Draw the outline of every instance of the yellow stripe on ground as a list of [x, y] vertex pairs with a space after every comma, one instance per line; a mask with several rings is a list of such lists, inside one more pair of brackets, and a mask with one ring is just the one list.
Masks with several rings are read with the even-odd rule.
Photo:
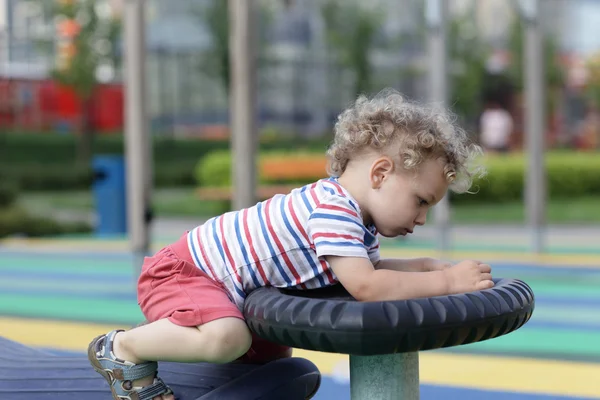
[[[458, 387], [465, 387], [486, 390], [503, 391], [566, 396], [595, 399], [600, 398], [600, 364], [576, 362], [509, 357], [455, 354], [435, 352], [421, 352], [419, 356], [420, 378], [422, 383]], [[335, 354], [322, 353], [296, 349], [293, 356], [307, 358], [317, 365], [323, 374], [330, 374], [336, 369], [340, 370], [340, 364], [345, 363], [344, 368], [348, 369], [348, 356]]]
[[600, 398], [600, 364], [510, 357], [496, 357], [423, 352], [420, 355], [420, 371], [422, 381], [434, 384], [464, 387], [474, 387], [491, 390], [523, 392], [531, 393], [596, 398]]
[[[600, 364], [510, 357], [500, 357], [432, 352], [420, 352], [420, 376], [423, 383], [480, 389], [582, 397], [583, 398], [600, 398]], [[129, 328], [124, 326], [87, 324], [71, 322], [49, 321], [12, 318], [0, 318], [0, 335], [29, 346], [52, 348], [75, 351], [84, 351], [91, 339], [100, 334], [116, 328]], [[348, 356], [295, 349], [294, 356], [309, 359], [317, 365], [323, 374], [328, 375], [344, 373], [348, 377]]]
[[131, 327], [112, 325], [106, 325], [56, 321], [13, 318], [0, 318], [0, 335], [11, 340], [19, 342], [28, 346], [52, 348], [69, 351], [85, 351], [90, 341], [97, 336], [115, 329], [125, 329]]

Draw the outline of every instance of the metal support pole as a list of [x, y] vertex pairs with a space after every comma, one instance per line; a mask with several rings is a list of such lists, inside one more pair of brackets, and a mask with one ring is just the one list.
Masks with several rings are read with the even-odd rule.
[[540, 253], [544, 251], [544, 233], [546, 189], [546, 178], [544, 162], [545, 141], [544, 134], [545, 130], [544, 115], [544, 80], [545, 75], [543, 57], [543, 37], [539, 21], [539, 8], [541, 3], [537, 0], [524, 0], [519, 3], [525, 25], [524, 62], [524, 76], [526, 103], [525, 122], [526, 147], [528, 155], [528, 164], [525, 183], [526, 210], [528, 223], [532, 237], [532, 248], [535, 253]]
[[313, 62], [308, 64], [305, 68], [311, 68], [310, 74], [312, 78], [310, 81], [311, 87], [310, 91], [311, 95], [308, 106], [311, 108], [311, 112], [313, 116], [310, 126], [310, 135], [320, 135], [328, 129], [329, 122], [328, 120], [329, 100], [328, 102], [329, 88], [328, 75], [329, 71], [328, 54], [326, 40], [325, 24], [321, 9], [321, 3], [317, 0], [311, 0], [308, 4], [309, 9], [312, 34], [310, 50], [311, 56]]
[[417, 351], [409, 353], [402, 353], [372, 356], [362, 356], [350, 355], [350, 374], [351, 400], [418, 400], [420, 396], [419, 381], [419, 364]]
[[5, 45], [3, 57], [3, 62], [5, 63], [7, 70], [12, 60], [14, 37], [14, 0], [7, 0], [5, 6], [5, 27], [4, 25], [5, 33], [5, 40], [3, 44]]
[[124, 79], [125, 89], [125, 143], [126, 163], [128, 230], [131, 249], [135, 258], [136, 268], [141, 268], [142, 258], [148, 253], [150, 240], [148, 225], [151, 179], [152, 175], [150, 158], [150, 140], [147, 121], [145, 97], [145, 19], [144, 8], [145, 0], [127, 0], [124, 4], [124, 35], [125, 43], [124, 58], [125, 74]]
[[239, 209], [251, 206], [255, 203], [256, 173], [256, 164], [258, 141], [258, 133], [256, 111], [257, 100], [256, 85], [257, 78], [256, 57], [256, 17], [255, 0], [228, 0], [229, 15], [231, 76], [230, 85], [230, 116], [232, 159], [233, 209]]
[[[430, 87], [429, 92], [430, 100], [442, 107], [446, 106], [448, 96], [447, 71], [447, 65], [448, 61], [446, 39], [447, 0], [427, 0], [426, 7], [426, 17], [429, 35], [429, 77]], [[449, 227], [450, 221], [450, 209], [448, 197], [444, 196], [434, 209], [434, 216], [436, 225], [437, 239], [436, 241], [438, 250], [443, 253], [450, 249]]]

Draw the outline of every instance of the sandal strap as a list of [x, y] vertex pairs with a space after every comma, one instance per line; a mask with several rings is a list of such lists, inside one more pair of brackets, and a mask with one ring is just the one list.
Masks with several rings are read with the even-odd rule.
[[[107, 362], [114, 364], [111, 369], [115, 379], [123, 381], [127, 380], [131, 381], [143, 378], [149, 376], [154, 376], [158, 368], [158, 362], [147, 362], [133, 365], [128, 365], [120, 360], [116, 359], [113, 359]], [[113, 330], [106, 335], [104, 339], [104, 357], [113, 358], [113, 346], [114, 338], [118, 332], [122, 332], [122, 330]]]
[[147, 386], [137, 391], [138, 396], [140, 400], [151, 400], [155, 397], [164, 394], [168, 394], [172, 393], [171, 389], [159, 378], [156, 378], [153, 384]]
[[106, 334], [104, 340], [104, 344], [105, 354], [111, 354], [113, 351], [113, 347], [114, 337], [115, 337], [117, 333], [123, 332], [123, 330], [122, 329], [118, 329], [110, 332]]
[[149, 376], [154, 376], [158, 368], [157, 362], [147, 362], [139, 364], [123, 367], [114, 367], [112, 371], [115, 378], [118, 380], [126, 381], [127, 380], [131, 381], [143, 378]]

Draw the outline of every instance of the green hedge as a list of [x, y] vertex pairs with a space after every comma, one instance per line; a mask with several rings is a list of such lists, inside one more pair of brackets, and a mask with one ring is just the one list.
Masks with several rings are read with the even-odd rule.
[[12, 181], [16, 183], [21, 190], [68, 190], [89, 188], [92, 182], [93, 176], [91, 168], [84, 168], [76, 166], [67, 167], [63, 165], [37, 163], [35, 164], [13, 165], [8, 166], [0, 164], [0, 170]]
[[[586, 196], [600, 196], [600, 153], [570, 152], [552, 152], [547, 154], [545, 159], [548, 181], [548, 195], [554, 198], [564, 198]], [[499, 203], [523, 200], [524, 174], [527, 160], [523, 154], [513, 153], [514, 154], [488, 156], [484, 160], [488, 173], [484, 178], [476, 181], [471, 189], [474, 194], [469, 193], [459, 195], [451, 194], [451, 202], [476, 202]], [[231, 184], [231, 154], [227, 151], [218, 151], [208, 155], [198, 162], [195, 175], [197, 184], [204, 186], [227, 186]], [[259, 182], [263, 184], [273, 183], [261, 176]], [[303, 180], [297, 179], [287, 183], [301, 184]], [[265, 156], [279, 153], [269, 152], [263, 152], [260, 156]]]
[[[0, 158], [8, 164], [26, 164], [37, 163], [67, 165], [72, 165], [77, 160], [77, 136], [52, 133], [44, 134], [24, 134], [4, 134], [0, 141], [2, 142]], [[179, 159], [197, 159], [207, 153], [215, 150], [228, 148], [228, 143], [223, 141], [187, 140], [177, 140], [167, 137], [154, 137], [153, 142], [153, 153], [154, 159], [157, 163], [171, 161]], [[94, 139], [93, 150], [94, 154], [124, 154], [124, 142], [122, 136], [112, 135], [99, 135]]]
[[[0, 159], [7, 165], [36, 163], [53, 164], [72, 164], [76, 161], [77, 137], [70, 135], [52, 133], [42, 134], [10, 133], [0, 133]], [[176, 162], [182, 160], [196, 161], [206, 154], [218, 150], [229, 149], [229, 140], [176, 139], [168, 136], [156, 136], [152, 138], [154, 162], [158, 164]], [[303, 149], [317, 151], [324, 151], [329, 143], [330, 137], [321, 137], [308, 139], [289, 136], [270, 136], [261, 138], [260, 146], [261, 150], [292, 149]], [[119, 135], [99, 135], [94, 139], [93, 150], [94, 154], [124, 154], [124, 149], [123, 137]]]
[[[33, 191], [48, 190], [52, 191], [61, 190], [86, 190], [90, 188], [93, 182], [93, 172], [91, 167], [71, 166], [41, 163], [18, 165], [8, 165], [0, 163], [0, 173], [15, 183], [22, 190]], [[154, 164], [154, 184], [158, 187], [189, 187], [195, 185], [194, 172], [196, 162], [186, 160], [178, 162]]]
[[0, 209], [0, 238], [15, 235], [23, 235], [29, 237], [35, 237], [52, 236], [77, 233], [88, 233], [92, 231], [92, 227], [89, 224], [81, 222], [73, 222], [67, 223], [57, 221], [51, 218], [32, 215], [20, 207], [14, 206]]
[[[547, 174], [548, 196], [555, 198], [569, 198], [585, 196], [600, 196], [600, 153], [592, 152], [549, 152], [545, 158], [545, 163]], [[484, 160], [488, 173], [486, 177], [475, 182], [471, 189], [475, 194], [452, 195], [452, 201], [461, 202], [477, 202], [500, 203], [524, 199], [524, 191], [525, 173], [527, 166], [527, 159], [525, 155], [518, 153], [513, 154], [489, 156]]]
[[[77, 137], [52, 133], [44, 134], [12, 134], [0, 133], [0, 174], [15, 182], [21, 190], [61, 190], [88, 189], [92, 181], [92, 172], [90, 167], [76, 165]], [[208, 153], [229, 148], [229, 141], [189, 139], [182, 140], [166, 137], [154, 137], [153, 141], [154, 183], [157, 187], [183, 187], [196, 185], [194, 171], [198, 160]], [[273, 138], [269, 137], [262, 140], [259, 147], [263, 150], [294, 148], [323, 151], [329, 142], [329, 138], [303, 139], [288, 137]], [[98, 136], [94, 142], [94, 154], [123, 154], [124, 148], [122, 136]]]
[[4, 208], [12, 205], [15, 201], [18, 195], [18, 189], [17, 185], [13, 183], [5, 177], [0, 176], [0, 208]]

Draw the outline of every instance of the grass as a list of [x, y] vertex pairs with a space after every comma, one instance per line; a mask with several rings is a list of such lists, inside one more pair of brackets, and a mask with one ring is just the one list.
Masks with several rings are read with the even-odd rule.
[[[185, 217], [190, 216], [203, 217], [216, 215], [224, 211], [223, 204], [218, 202], [199, 200], [196, 196], [193, 189], [162, 189], [160, 190], [155, 190], [152, 195], [153, 201], [153, 208], [155, 215], [163, 217]], [[37, 192], [21, 193], [19, 197], [19, 202], [26, 208], [32, 210], [70, 210], [80, 212], [93, 212], [95, 209], [95, 200], [91, 191], [71, 191], [69, 192]]]
[[[509, 223], [524, 223], [526, 219], [524, 203], [512, 202], [511, 203], [499, 204], [457, 205], [452, 208], [452, 221], [464, 224], [479, 224], [492, 223], [496, 224]], [[548, 223], [555, 224], [595, 224], [600, 223], [600, 197], [581, 197], [583, 198], [565, 199], [549, 199], [546, 208], [546, 216]]]
[[[195, 195], [193, 187], [184, 189], [163, 189], [155, 190], [153, 194], [153, 206], [156, 216], [163, 217], [209, 217], [226, 211], [222, 203], [199, 200]], [[479, 204], [457, 205], [452, 207], [452, 222], [459, 224], [512, 224], [525, 222], [525, 211], [523, 203], [515, 202], [503, 204]], [[547, 205], [547, 218], [549, 224], [595, 224], [600, 223], [600, 197], [583, 197], [571, 199], [550, 199]], [[24, 193], [20, 195], [19, 201], [22, 206], [32, 211], [69, 210], [87, 212], [93, 212], [95, 207], [92, 192], [46, 192]]]

